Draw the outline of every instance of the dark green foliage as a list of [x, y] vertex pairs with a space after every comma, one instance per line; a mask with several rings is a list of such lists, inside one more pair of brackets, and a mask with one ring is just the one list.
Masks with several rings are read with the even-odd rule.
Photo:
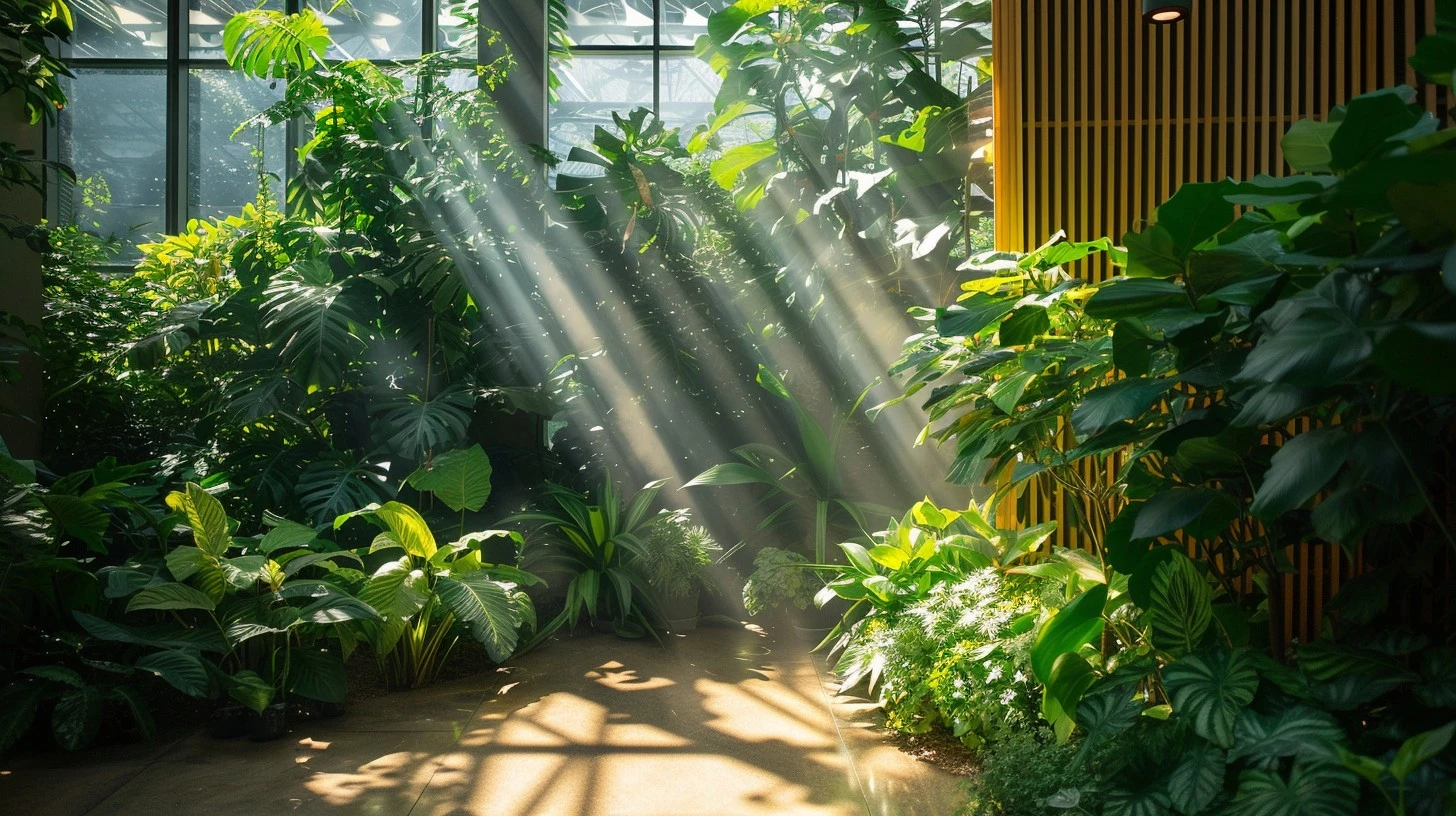
[[1049, 731], [1042, 729], [1016, 734], [997, 744], [994, 750], [984, 753], [980, 770], [965, 783], [971, 798], [970, 803], [960, 812], [966, 816], [1040, 816], [1082, 808], [1083, 812], [1096, 813], [1102, 797], [1097, 790], [1096, 766], [1080, 761], [1078, 745], [1059, 743]]

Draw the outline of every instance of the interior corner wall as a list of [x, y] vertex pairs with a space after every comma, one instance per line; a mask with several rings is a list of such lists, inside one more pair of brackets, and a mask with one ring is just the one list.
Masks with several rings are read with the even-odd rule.
[[[1022, 250], [1037, 246], [1059, 229], [1075, 240], [1120, 236], [1139, 225], [1184, 182], [1287, 174], [1278, 141], [1291, 124], [1302, 118], [1324, 118], [1331, 107], [1363, 92], [1404, 83], [1416, 86], [1431, 110], [1444, 101], [1432, 86], [1421, 86], [1406, 62], [1420, 36], [1433, 26], [1435, 0], [1195, 0], [1190, 20], [1168, 26], [1144, 23], [1140, 0], [995, 0], [996, 159], [997, 163], [996, 242], [999, 249]], [[1103, 279], [1110, 271], [1104, 265], [1090, 270], [1093, 279]]]
[[[43, 372], [40, 359], [36, 354], [25, 354], [21, 360], [19, 381], [10, 383], [0, 382], [0, 436], [16, 458], [36, 458], [41, 452], [41, 421], [44, 405]], [[20, 240], [0, 234], [0, 311], [15, 315], [28, 325], [39, 326], [43, 312], [43, 295], [40, 256]], [[43, 155], [44, 128], [31, 125], [20, 93], [14, 92], [0, 98], [0, 142], [11, 142], [22, 150], [32, 150], [37, 155]], [[18, 187], [4, 191], [0, 198], [0, 218], [11, 223], [38, 224], [44, 215], [42, 196], [34, 192]]]
[[[1449, 101], [1435, 86], [1421, 84], [1406, 62], [1420, 37], [1433, 28], [1435, 0], [1195, 0], [1190, 20], [1160, 27], [1142, 22], [1140, 0], [994, 0], [994, 42], [996, 199], [995, 240], [999, 250], [1034, 249], [1060, 229], [1075, 241], [1121, 236], [1142, 224], [1182, 183], [1289, 173], [1279, 148], [1282, 135], [1297, 119], [1324, 118], [1332, 107], [1366, 91], [1407, 83], [1417, 88], [1422, 104], [1444, 115]], [[1360, 566], [1343, 559], [1337, 546], [1316, 543], [1291, 552], [1297, 572], [1285, 576], [1285, 637], [1312, 637], [1318, 630], [1324, 605]], [[1052, 484], [1032, 481], [1015, 502], [1002, 508], [1003, 521], [1014, 515], [1027, 523], [1061, 520], [1053, 544], [1084, 549], [1089, 543], [1075, 526], [1071, 497]], [[1086, 278], [1103, 281], [1113, 271], [1104, 263], [1077, 270]], [[1083, 473], [1089, 480], [1112, 476], [1108, 474]]]

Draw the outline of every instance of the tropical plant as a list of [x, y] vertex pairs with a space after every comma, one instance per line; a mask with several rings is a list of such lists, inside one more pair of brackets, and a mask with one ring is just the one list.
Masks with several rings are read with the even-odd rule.
[[643, 557], [635, 561], [635, 566], [658, 595], [663, 598], [682, 598], [716, 588], [705, 571], [713, 562], [712, 553], [721, 549], [705, 527], [692, 525], [690, 515], [686, 510], [656, 516], [649, 532], [643, 539]]
[[[711, 163], [715, 181], [733, 192], [740, 209], [757, 209], [788, 247], [847, 246], [851, 252], [836, 260], [814, 255], [784, 261], [791, 268], [816, 270], [830, 286], [847, 287], [863, 276], [880, 284], [921, 267], [937, 291], [953, 248], [964, 249], [973, 233], [975, 216], [989, 211], [990, 170], [980, 153], [989, 116], [989, 3], [972, 0], [957, 3], [819, 2], [772, 3], [765, 0], [741, 0], [711, 15], [694, 51], [725, 79], [715, 101], [713, 119], [695, 134], [688, 149], [700, 153], [744, 123], [767, 122], [769, 133], [727, 148]], [[949, 66], [957, 60], [975, 61], [965, 74], [976, 79], [963, 95], [940, 84], [915, 52], [935, 48]]]
[[[5, 0], [0, 5], [0, 30], [9, 45], [0, 55], [0, 94], [20, 93], [31, 125], [56, 123], [57, 112], [66, 102], [62, 82], [73, 75], [55, 53], [54, 44], [67, 41], [75, 26], [70, 7], [62, 0]], [[0, 188], [25, 187], [42, 194], [49, 172], [71, 175], [69, 169], [8, 141], [0, 141]], [[28, 232], [35, 225], [5, 224], [7, 231]]]
[[644, 535], [650, 535], [654, 519], [649, 510], [665, 480], [650, 482], [628, 499], [609, 479], [604, 479], [592, 497], [550, 482], [545, 486], [542, 509], [515, 514], [507, 521], [535, 523], [542, 544], [527, 550], [525, 563], [535, 570], [567, 576], [565, 604], [560, 614], [540, 630], [543, 637], [565, 625], [573, 628], [584, 617], [609, 621], [620, 635], [640, 637], [651, 632], [656, 637], [649, 615], [655, 611], [651, 588], [632, 562], [645, 556]]
[[735, 448], [733, 452], [741, 461], [712, 466], [683, 486], [765, 485], [769, 488], [761, 501], [771, 506], [757, 527], [757, 533], [787, 522], [809, 523], [811, 552], [815, 563], [827, 563], [829, 534], [835, 526], [847, 527], [852, 531], [865, 531], [867, 513], [891, 514], [875, 505], [851, 498], [841, 473], [840, 446], [846, 427], [871, 389], [866, 387], [848, 411], [835, 417], [829, 432], [800, 402], [777, 375], [761, 364], [755, 379], [762, 388], [792, 409], [798, 438], [791, 452], [767, 443], [751, 443]]
[[130, 645], [135, 669], [161, 678], [186, 695], [211, 699], [221, 693], [258, 712], [290, 694], [324, 702], [344, 703], [346, 688], [343, 662], [350, 643], [339, 634], [341, 622], [379, 620], [380, 614], [348, 592], [340, 581], [312, 577], [304, 571], [328, 574], [339, 570], [338, 561], [360, 561], [354, 553], [319, 544], [314, 529], [281, 520], [265, 535], [239, 539], [221, 502], [196, 483], [167, 497], [181, 527], [190, 532], [191, 543], [169, 548], [162, 557], [141, 555], [99, 571], [106, 597], [125, 604], [123, 615], [101, 616], [74, 609], [71, 616], [95, 639]]
[[771, 547], [764, 547], [755, 554], [753, 571], [744, 583], [743, 598], [745, 609], [751, 615], [758, 615], [770, 609], [792, 606], [800, 610], [808, 609], [823, 585], [810, 568], [809, 562], [797, 552]]
[[870, 539], [870, 547], [854, 542], [842, 543], [846, 565], [821, 569], [832, 576], [818, 598], [821, 603], [836, 595], [852, 602], [834, 632], [842, 691], [864, 683], [884, 706], [890, 727], [915, 733], [942, 724], [971, 747], [1001, 739], [1036, 722], [1038, 691], [1028, 658], [1034, 630], [1065, 598], [1064, 584], [1075, 584], [1078, 573], [1097, 570], [1071, 553], [1042, 551], [1055, 525], [1018, 532], [994, 528], [974, 504], [964, 511], [944, 510], [927, 500], [917, 503], [904, 517]]
[[57, 651], [68, 650], [80, 669], [58, 662], [28, 666], [14, 673], [10, 682], [0, 687], [0, 755], [9, 750], [48, 708], [50, 730], [56, 744], [70, 752], [85, 747], [98, 737], [109, 708], [124, 710], [141, 736], [149, 741], [154, 735], [155, 727], [150, 710], [138, 687], [129, 682], [135, 671], [129, 666], [82, 656], [80, 648], [58, 639]]
[[[396, 557], [382, 563], [362, 585], [359, 597], [378, 610], [383, 620], [362, 623], [357, 629], [372, 648], [390, 686], [417, 688], [435, 681], [464, 629], [497, 664], [510, 658], [536, 626], [534, 606], [522, 588], [538, 583], [538, 579], [517, 565], [520, 534], [497, 529], [466, 533], [450, 544], [438, 545], [426, 521], [415, 509], [394, 501], [343, 514], [335, 522], [336, 529], [353, 517], [365, 517], [383, 529], [368, 547], [369, 554], [384, 552]], [[439, 498], [470, 500], [473, 489], [438, 473], [439, 483], [429, 489]], [[494, 542], [506, 545], [511, 563], [493, 563], [487, 550]]]

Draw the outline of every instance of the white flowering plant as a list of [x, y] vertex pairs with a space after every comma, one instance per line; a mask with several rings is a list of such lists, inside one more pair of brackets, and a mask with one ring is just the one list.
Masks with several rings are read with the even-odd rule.
[[887, 530], [874, 536], [869, 546], [842, 543], [848, 563], [839, 567], [824, 591], [848, 599], [855, 605], [841, 622], [837, 668], [844, 691], [864, 683], [883, 705], [889, 726], [904, 732], [921, 732], [941, 724], [972, 748], [1036, 724], [1041, 693], [1029, 667], [1029, 652], [1038, 624], [1061, 605], [1066, 595], [1060, 578], [1067, 570], [1028, 568], [1028, 559], [1057, 560], [1043, 548], [1053, 529], [1049, 526], [1019, 531], [997, 529], [987, 521], [988, 507], [949, 512], [924, 500]]

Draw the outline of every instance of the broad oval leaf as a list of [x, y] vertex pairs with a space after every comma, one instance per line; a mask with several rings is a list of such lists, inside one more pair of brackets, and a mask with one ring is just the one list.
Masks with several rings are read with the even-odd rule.
[[217, 606], [209, 595], [195, 588], [179, 583], [169, 583], [143, 589], [133, 596], [126, 608], [127, 612], [146, 610], [214, 610]]
[[1108, 588], [1104, 583], [1092, 587], [1069, 603], [1044, 623], [1032, 646], [1030, 655], [1033, 672], [1042, 682], [1047, 682], [1058, 657], [1077, 649], [1100, 635], [1104, 627], [1103, 610], [1107, 602]]
[[1164, 683], [1175, 715], [1189, 723], [1195, 733], [1223, 748], [1231, 748], [1234, 743], [1234, 726], [1240, 714], [1253, 700], [1259, 680], [1248, 652], [1241, 650], [1191, 654], [1169, 664], [1164, 670]]

